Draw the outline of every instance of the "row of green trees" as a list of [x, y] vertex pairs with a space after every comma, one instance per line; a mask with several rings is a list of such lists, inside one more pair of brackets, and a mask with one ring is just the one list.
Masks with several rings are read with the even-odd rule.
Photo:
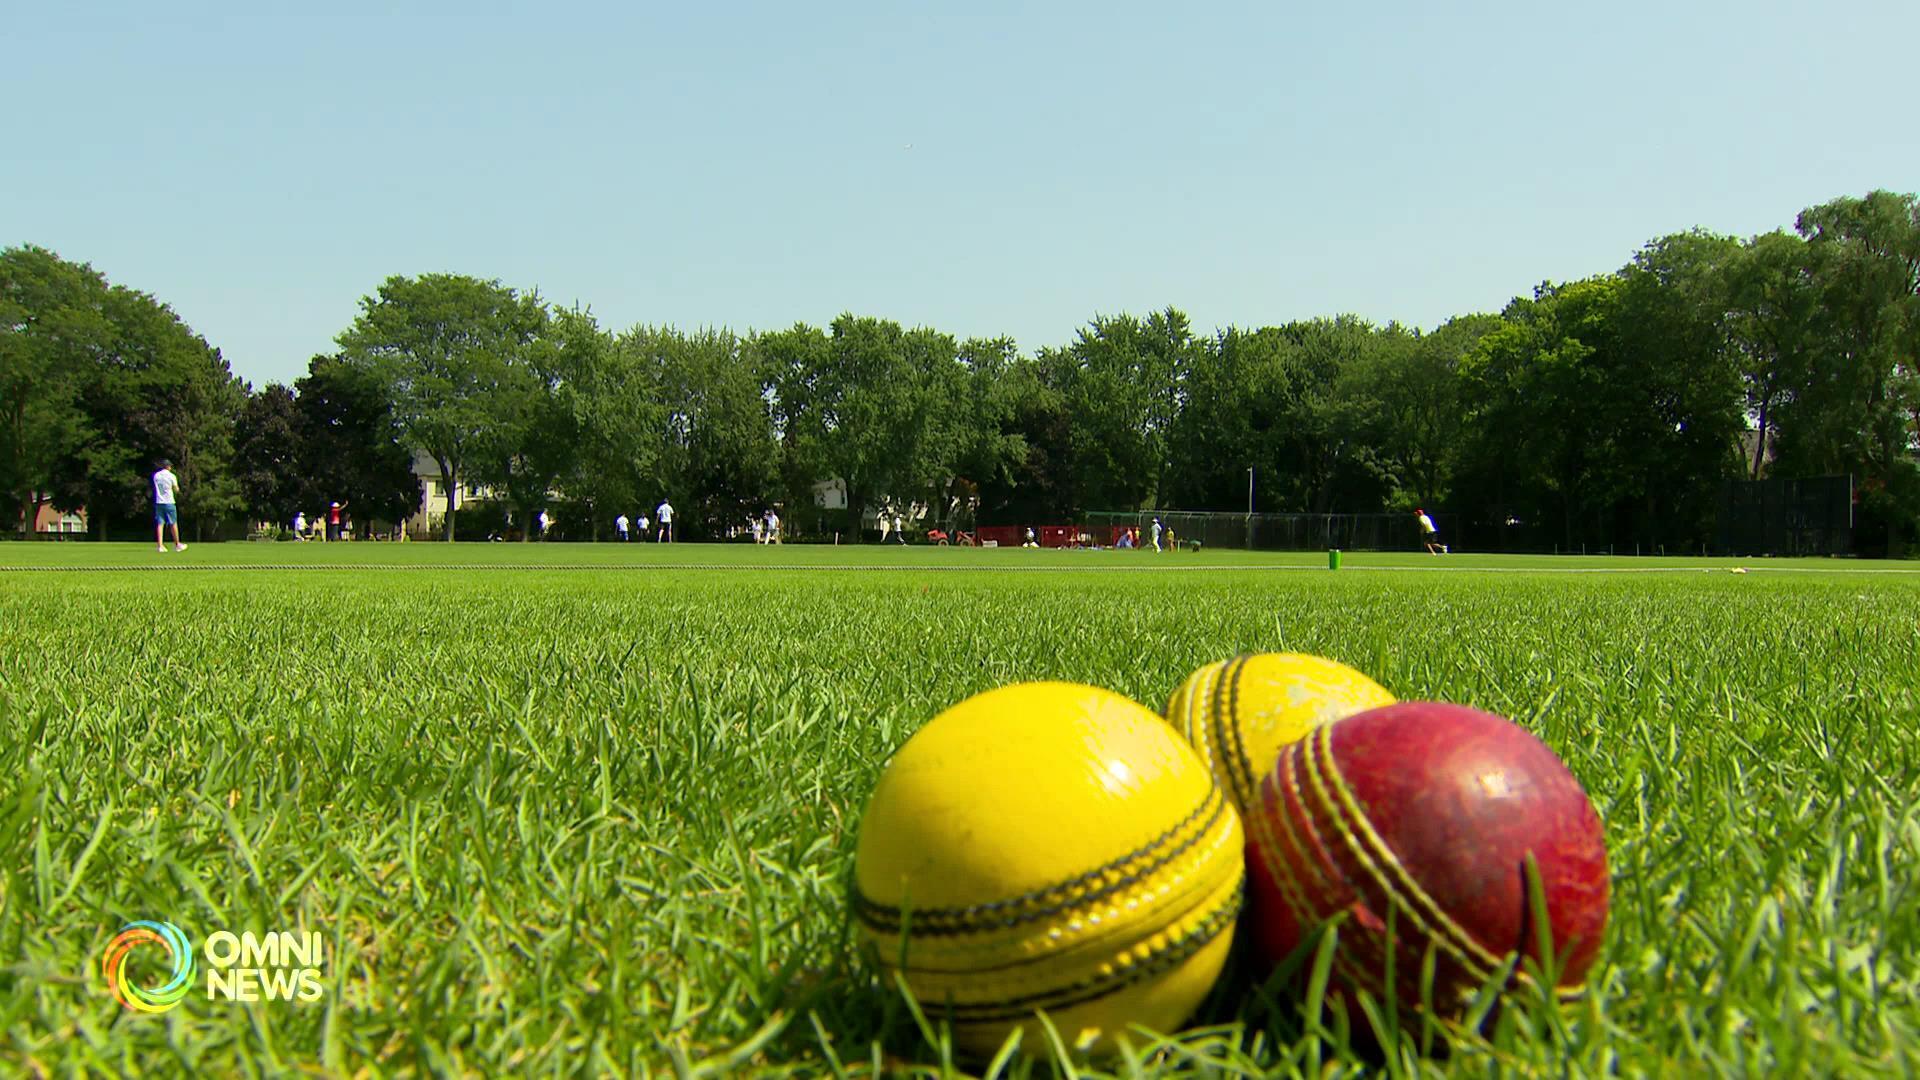
[[[0, 393], [5, 393], [0, 483], [16, 503], [85, 504], [99, 523], [136, 512], [149, 459], [165, 453], [183, 467], [189, 520], [239, 511], [274, 520], [346, 496], [363, 515], [395, 520], [420, 504], [410, 454], [423, 452], [454, 485], [487, 485], [522, 517], [550, 507], [588, 533], [670, 497], [689, 536], [715, 535], [776, 503], [798, 529], [857, 529], [857, 510], [884, 502], [976, 507], [982, 521], [1066, 520], [1082, 510], [1150, 507], [1227, 510], [1260, 512], [1443, 509], [1509, 546], [1690, 548], [1711, 538], [1722, 483], [1735, 478], [1853, 474], [1865, 547], [1913, 538], [1920, 515], [1920, 200], [1878, 191], [1809, 208], [1786, 230], [1744, 240], [1698, 231], [1658, 238], [1615, 273], [1541, 286], [1497, 315], [1463, 315], [1429, 332], [1345, 316], [1198, 336], [1180, 311], [1095, 317], [1067, 344], [1022, 354], [1008, 338], [970, 339], [866, 316], [755, 334], [645, 326], [613, 333], [590, 315], [493, 282], [454, 274], [389, 278], [297, 384], [246, 391], [210, 349], [153, 300], [31, 246], [0, 255]], [[849, 510], [817, 512], [813, 486], [827, 477], [844, 482]]]

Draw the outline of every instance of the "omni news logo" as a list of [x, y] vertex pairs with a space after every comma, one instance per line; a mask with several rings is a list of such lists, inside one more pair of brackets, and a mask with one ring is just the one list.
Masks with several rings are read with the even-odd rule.
[[[323, 998], [324, 939], [318, 932], [233, 933], [222, 929], [206, 938], [199, 959], [206, 963], [204, 991], [208, 1000], [253, 1003], [261, 1001], [313, 1002]], [[131, 921], [109, 941], [101, 966], [110, 992], [123, 1007], [143, 1013], [163, 1013], [175, 1007], [195, 990], [196, 955], [186, 934], [171, 922]], [[147, 968], [163, 970], [165, 974], [139, 980], [130, 969], [129, 959], [139, 954]]]
[[[123, 1007], [148, 1013], [165, 1012], [177, 1005], [190, 992], [194, 966], [194, 958], [184, 933], [170, 922], [137, 921], [129, 924], [109, 942], [102, 968], [110, 990]], [[167, 951], [171, 975], [160, 987], [136, 986], [129, 977], [127, 959], [134, 950], [144, 945], [157, 945]]]

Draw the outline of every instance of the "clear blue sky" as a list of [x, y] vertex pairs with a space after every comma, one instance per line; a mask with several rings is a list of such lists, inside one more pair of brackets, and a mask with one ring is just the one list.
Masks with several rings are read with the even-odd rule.
[[539, 6], [334, 4], [324, 17], [132, 3], [14, 5], [0, 34], [7, 151], [0, 159], [0, 246], [37, 243], [165, 300], [254, 384], [298, 376], [388, 274], [469, 273], [589, 306], [614, 329], [641, 322], [767, 330], [853, 311], [965, 334], [1012, 334], [1025, 350], [1065, 342], [1094, 314], [1181, 307], [1201, 331], [1346, 312], [1429, 327], [1454, 314], [1495, 309], [1540, 281], [1611, 271], [1653, 236], [1696, 226], [1744, 236], [1788, 225], [1803, 206], [1876, 188], [1920, 190], [1911, 77], [1920, 3], [1794, 5], [1664, 2], [1656, 4], [1120, 4], [738, 4]]

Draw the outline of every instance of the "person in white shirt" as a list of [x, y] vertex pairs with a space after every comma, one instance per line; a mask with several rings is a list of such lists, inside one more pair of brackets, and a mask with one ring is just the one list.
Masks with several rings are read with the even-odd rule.
[[893, 528], [896, 540], [903, 545], [907, 543], [905, 536], [904, 523], [903, 518], [899, 510], [896, 509], [893, 518]]
[[639, 538], [644, 541], [647, 537], [651, 528], [651, 519], [643, 514], [637, 519], [638, 533]]
[[766, 542], [770, 544], [780, 544], [780, 519], [774, 510], [770, 509], [765, 514], [765, 528]]
[[766, 543], [765, 534], [765, 525], [764, 518], [756, 517], [751, 519], [749, 525], [753, 540], [757, 545]]
[[1151, 545], [1153, 551], [1158, 552], [1162, 551], [1162, 545], [1161, 541], [1163, 530], [1162, 524], [1157, 517], [1152, 522], [1150, 531]]
[[887, 543], [892, 527], [892, 512], [890, 504], [884, 502], [877, 516], [877, 522], [881, 544]]
[[1416, 508], [1416, 514], [1426, 549], [1431, 554], [1438, 554], [1447, 552], [1447, 546], [1438, 542], [1437, 530], [1430, 516], [1422, 508]]
[[618, 541], [625, 542], [629, 540], [629, 517], [623, 513], [617, 517], [615, 522]]
[[658, 542], [672, 542], [673, 506], [664, 498], [656, 509], [656, 514], [659, 524]]
[[159, 552], [166, 552], [165, 534], [167, 529], [171, 525], [175, 551], [185, 551], [187, 546], [181, 541], [178, 522], [177, 497], [181, 485], [168, 460], [162, 459], [152, 478], [153, 499], [156, 525], [156, 541]]
[[544, 540], [551, 520], [546, 510], [543, 508], [538, 514], [536, 519], [538, 532], [540, 538]]
[[303, 542], [308, 540], [307, 534], [308, 530], [306, 517], [303, 511], [297, 511], [294, 517], [292, 525], [296, 540]]

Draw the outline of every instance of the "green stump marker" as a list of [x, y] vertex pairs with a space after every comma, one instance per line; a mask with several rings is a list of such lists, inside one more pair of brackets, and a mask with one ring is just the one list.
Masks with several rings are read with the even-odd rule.
[[1328, 568], [1331, 570], [1337, 570], [1341, 568], [1342, 558], [1342, 552], [1338, 549], [1329, 549], [1328, 554]]

